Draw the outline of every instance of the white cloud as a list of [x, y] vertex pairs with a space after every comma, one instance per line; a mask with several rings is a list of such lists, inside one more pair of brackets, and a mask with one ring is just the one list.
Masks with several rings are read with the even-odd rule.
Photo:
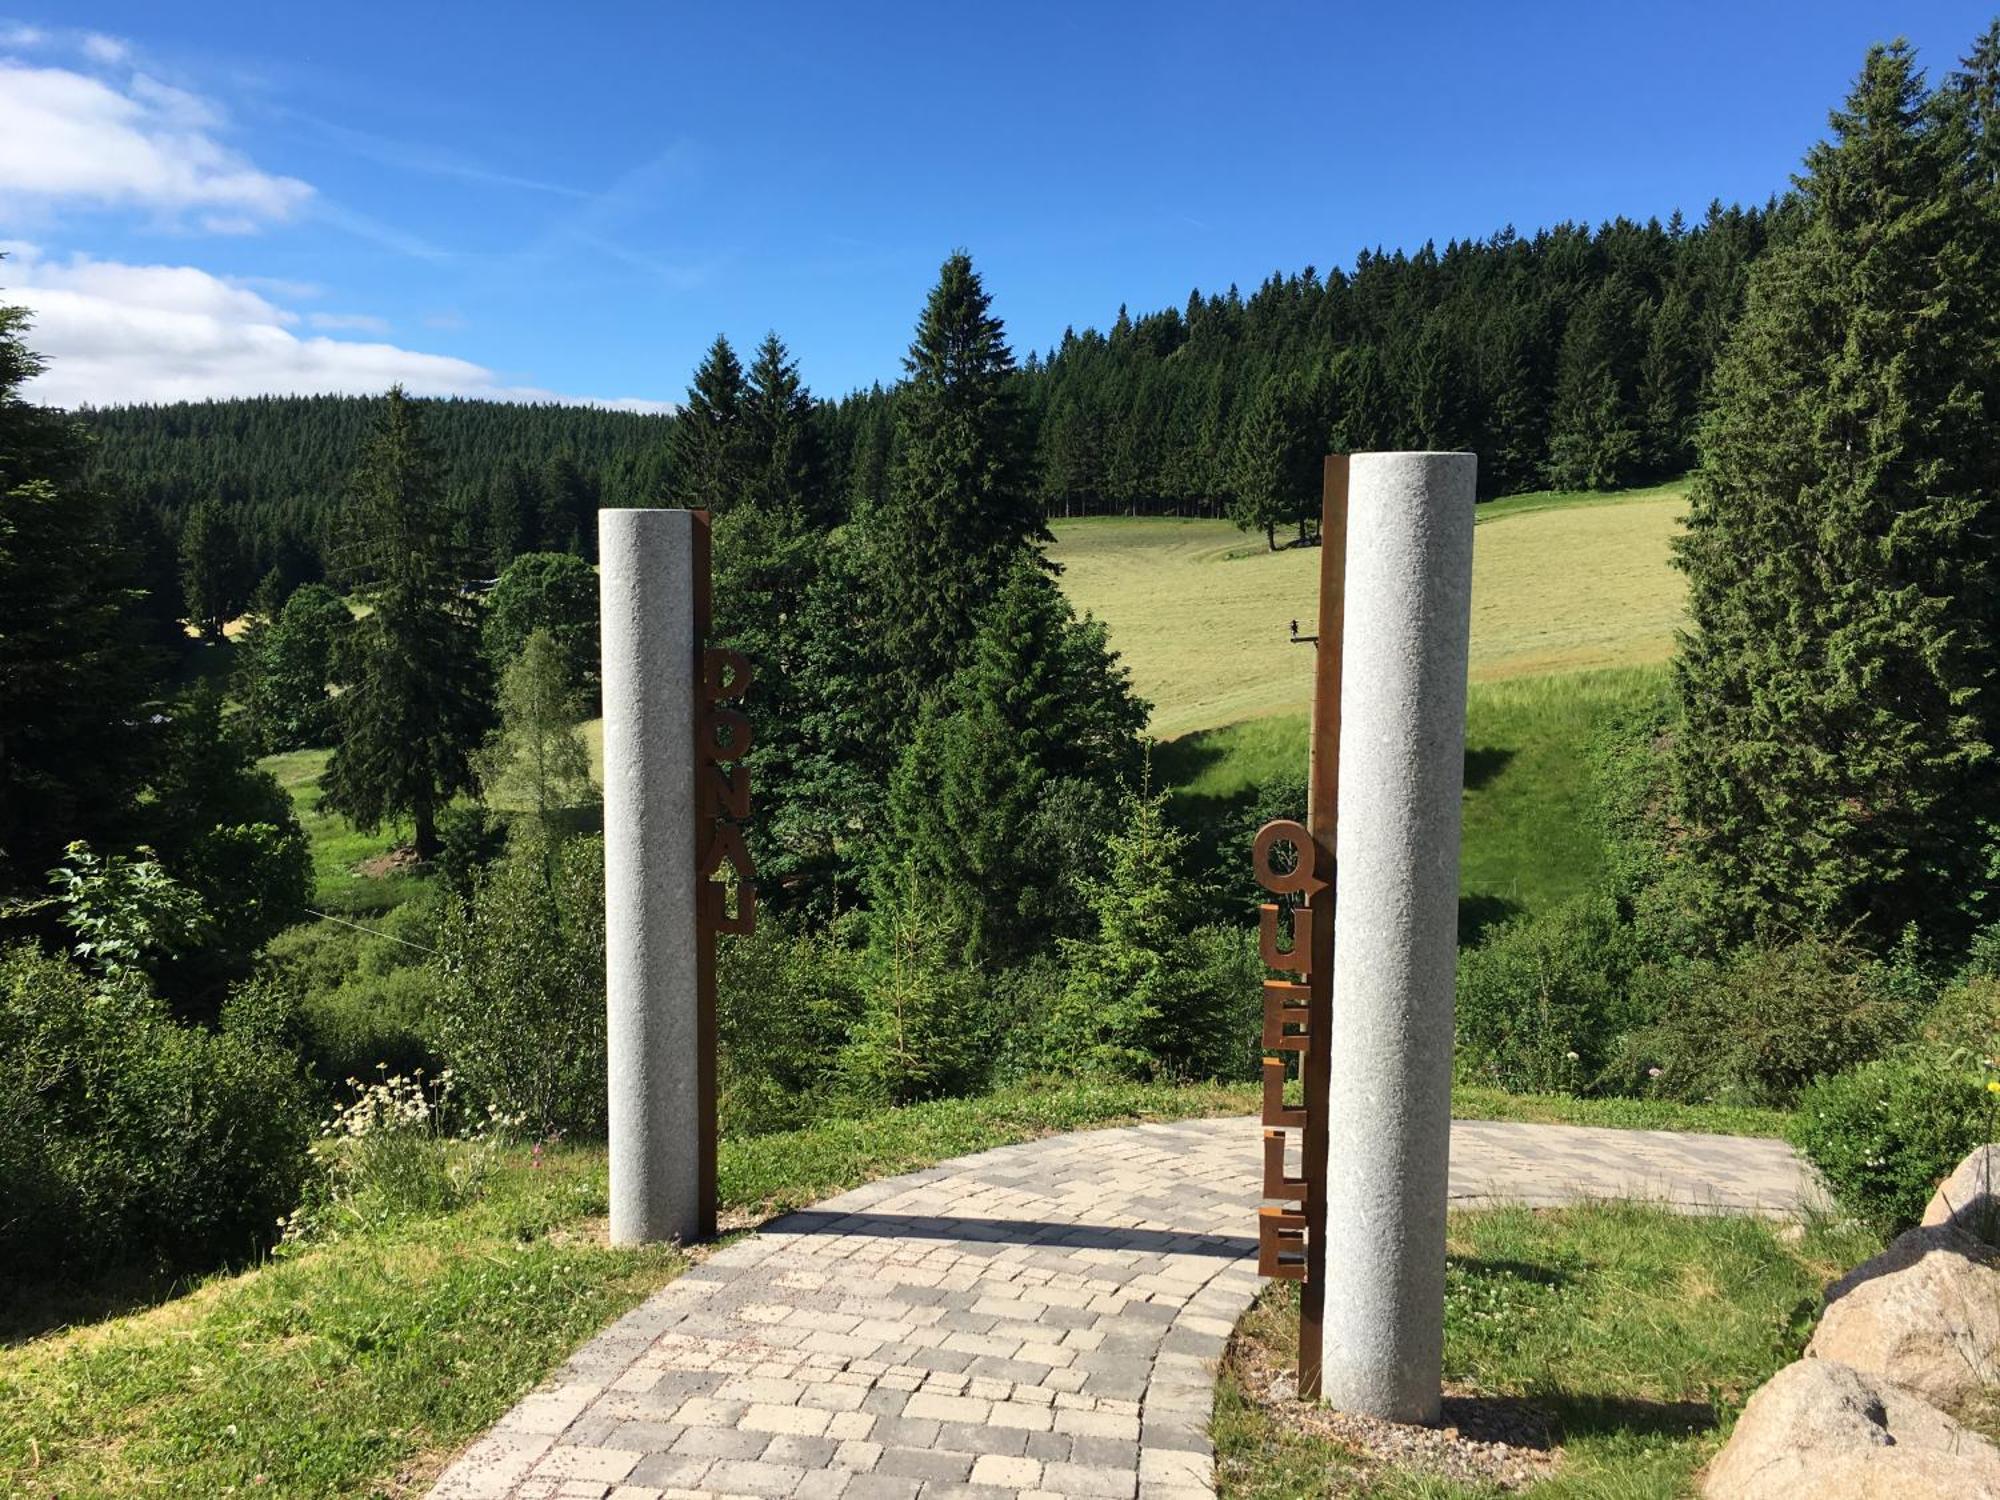
[[299, 318], [241, 280], [228, 280], [188, 266], [140, 266], [76, 256], [58, 262], [19, 242], [0, 245], [0, 302], [26, 306], [34, 319], [26, 340], [49, 364], [26, 388], [31, 400], [66, 407], [267, 394], [376, 393], [398, 382], [417, 395], [457, 395], [519, 401], [583, 401], [625, 410], [670, 411], [674, 403], [628, 398], [594, 401], [507, 382], [493, 371], [468, 360], [411, 350], [386, 342], [349, 340], [296, 333]]
[[297, 179], [265, 173], [215, 138], [223, 117], [210, 102], [139, 73], [122, 90], [103, 80], [62, 68], [33, 66], [0, 59], [0, 209], [59, 203], [149, 208], [173, 216], [190, 213], [211, 231], [236, 233], [291, 216], [312, 196], [311, 186]]
[[28, 49], [40, 46], [48, 40], [48, 33], [36, 27], [19, 23], [0, 24], [0, 47]]

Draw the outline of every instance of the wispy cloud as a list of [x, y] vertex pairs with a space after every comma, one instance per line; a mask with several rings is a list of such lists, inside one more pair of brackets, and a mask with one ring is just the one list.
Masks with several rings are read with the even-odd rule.
[[285, 116], [313, 130], [327, 140], [367, 160], [399, 170], [586, 201], [593, 195], [587, 190], [495, 168], [449, 148], [425, 143], [403, 140], [361, 130], [297, 110], [285, 110]]

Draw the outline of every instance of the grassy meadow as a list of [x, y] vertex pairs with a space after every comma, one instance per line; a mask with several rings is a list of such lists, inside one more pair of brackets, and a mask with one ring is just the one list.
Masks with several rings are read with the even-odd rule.
[[[1112, 644], [1131, 667], [1138, 692], [1153, 704], [1152, 730], [1164, 740], [1273, 713], [1303, 713], [1310, 705], [1311, 649], [1288, 642], [1291, 620], [1311, 634], [1317, 595], [1318, 549], [1288, 548], [1273, 552], [1226, 521], [1097, 517], [1056, 522], [1052, 558], [1063, 566], [1062, 584], [1075, 605], [1106, 622]], [[1525, 495], [1481, 507], [1476, 539], [1470, 676], [1475, 685], [1508, 679], [1656, 665], [1666, 660], [1684, 611], [1684, 584], [1669, 566], [1669, 548], [1685, 506], [1682, 485], [1615, 496]]]
[[[1449, 1225], [1444, 1359], [1449, 1421], [1480, 1432], [1481, 1421], [1544, 1433], [1563, 1448], [1560, 1467], [1518, 1493], [1554, 1500], [1635, 1500], [1688, 1494], [1696, 1470], [1716, 1451], [1747, 1395], [1803, 1347], [1825, 1281], [1876, 1248], [1863, 1232], [1810, 1225], [1804, 1239], [1787, 1240], [1774, 1224], [1747, 1217], [1681, 1217], [1642, 1205], [1593, 1205], [1554, 1210], [1509, 1209], [1452, 1215]], [[1239, 1326], [1222, 1371], [1214, 1417], [1218, 1488], [1225, 1500], [1297, 1500], [1308, 1496], [1364, 1494], [1388, 1500], [1486, 1500], [1502, 1491], [1363, 1458], [1298, 1401], [1261, 1399], [1272, 1377], [1295, 1366], [1297, 1321], [1295, 1284], [1277, 1282]]]

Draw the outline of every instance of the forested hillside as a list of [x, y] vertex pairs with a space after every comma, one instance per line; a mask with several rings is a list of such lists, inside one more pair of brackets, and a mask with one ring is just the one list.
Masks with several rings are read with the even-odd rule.
[[[382, 397], [273, 397], [98, 409], [81, 414], [96, 436], [99, 474], [153, 507], [172, 537], [181, 535], [186, 518], [200, 501], [215, 499], [244, 554], [241, 571], [253, 582], [275, 567], [288, 587], [323, 576], [332, 525], [348, 492], [356, 455], [382, 414]], [[547, 549], [589, 553], [595, 547], [595, 508], [643, 503], [662, 492], [666, 418], [580, 406], [533, 405], [454, 399], [427, 403], [429, 432], [441, 458], [472, 554], [494, 573], [518, 552]]]
[[[1108, 331], [1069, 332], [1053, 351], [1029, 354], [1016, 373], [1039, 499], [1051, 516], [1108, 512], [1228, 515], [1250, 530], [1302, 526], [1316, 498], [1321, 453], [1399, 447], [1477, 450], [1487, 496], [1541, 487], [1608, 488], [1685, 471], [1692, 462], [1694, 417], [1717, 353], [1739, 311], [1747, 269], [1784, 224], [1784, 210], [1714, 206], [1701, 223], [1617, 220], [1594, 230], [1578, 225], [1359, 257], [1352, 271], [1273, 273], [1252, 294], [1191, 292], [1184, 306], [1133, 317], [1122, 307]], [[242, 551], [240, 593], [275, 568], [288, 588], [328, 572], [329, 527], [359, 443], [379, 414], [379, 398], [265, 398], [91, 411], [102, 474], [149, 504], [175, 538], [199, 501], [211, 500]], [[592, 551], [594, 509], [697, 496], [726, 507], [726, 454], [709, 474], [673, 474], [672, 419], [587, 408], [456, 401], [435, 402], [431, 420], [469, 557], [491, 575], [524, 550]], [[880, 503], [891, 468], [901, 384], [814, 406], [830, 493], [848, 505]]]

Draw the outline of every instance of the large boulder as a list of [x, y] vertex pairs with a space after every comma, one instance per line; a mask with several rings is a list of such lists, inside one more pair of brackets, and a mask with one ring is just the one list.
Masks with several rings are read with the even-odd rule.
[[1976, 1148], [1937, 1189], [1923, 1214], [1922, 1227], [1950, 1227], [1993, 1246], [2000, 1246], [2000, 1145], [1986, 1145]]
[[2000, 1379], [2000, 1252], [1950, 1227], [1915, 1228], [1898, 1237], [1887, 1249], [1827, 1288], [1825, 1314], [1806, 1351], [1808, 1357], [1840, 1362], [1898, 1384], [1938, 1406], [1955, 1410]]
[[1728, 1442], [1707, 1470], [1702, 1491], [1707, 1500], [2000, 1500], [2000, 1447], [1969, 1431], [1921, 1399], [1887, 1381], [1828, 1359], [1803, 1359], [1782, 1369], [1750, 1398]]

